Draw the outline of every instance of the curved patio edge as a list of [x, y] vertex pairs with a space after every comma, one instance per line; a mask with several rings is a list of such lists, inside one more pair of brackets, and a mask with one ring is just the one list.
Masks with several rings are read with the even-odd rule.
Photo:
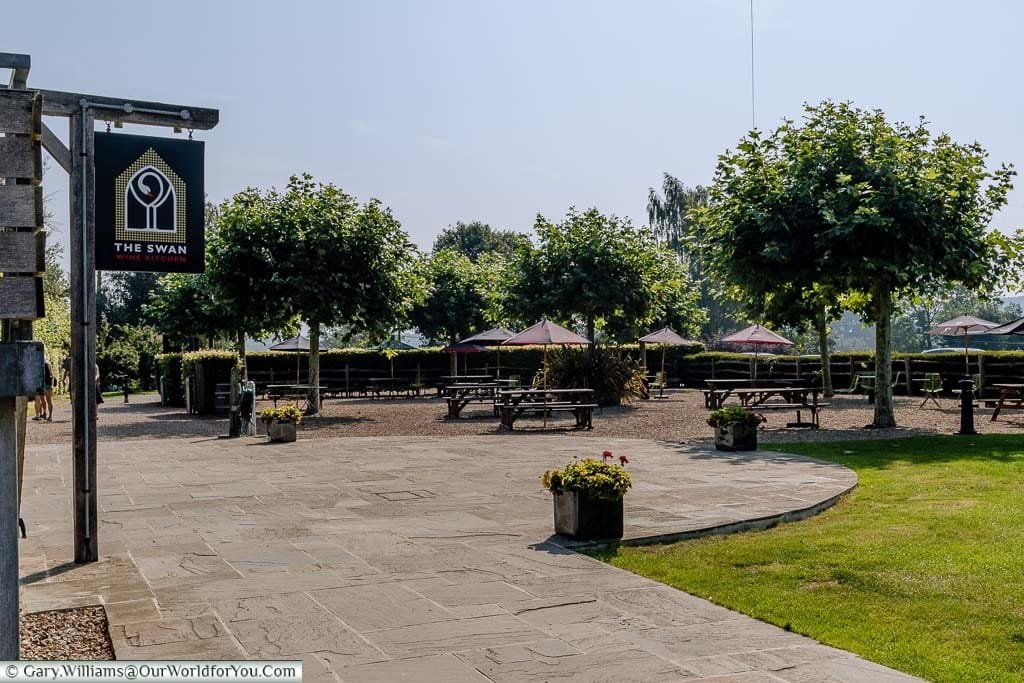
[[619, 546], [637, 546], [663, 544], [715, 535], [726, 535], [748, 531], [769, 529], [781, 523], [799, 521], [813, 517], [832, 507], [843, 497], [852, 491], [859, 485], [855, 482], [843, 491], [824, 500], [802, 508], [771, 515], [684, 531], [665, 533], [639, 537], [597, 541], [575, 542], [557, 535], [551, 542], [569, 550], [598, 549]]

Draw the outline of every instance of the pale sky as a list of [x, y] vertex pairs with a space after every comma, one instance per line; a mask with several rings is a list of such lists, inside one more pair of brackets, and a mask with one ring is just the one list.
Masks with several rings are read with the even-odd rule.
[[[221, 125], [195, 137], [206, 141], [207, 195], [216, 202], [248, 186], [282, 186], [290, 174], [308, 171], [364, 200], [376, 196], [392, 209], [416, 243], [427, 249], [440, 229], [456, 221], [482, 220], [496, 227], [529, 231], [537, 212], [559, 218], [569, 206], [591, 207], [646, 223], [646, 194], [666, 170], [691, 185], [710, 181], [717, 155], [734, 144], [751, 126], [749, 0], [596, 2], [592, 0], [295, 2], [186, 0], [171, 3], [33, 0], [4, 7], [3, 50], [32, 54], [31, 86], [221, 109]], [[802, 103], [834, 98], [885, 110], [892, 119], [912, 120], [921, 115], [962, 142], [980, 141], [995, 162], [1024, 162], [1021, 130], [1024, 2], [755, 0], [756, 124], [763, 129], [800, 114]], [[55, 165], [45, 181], [62, 235], [66, 235], [66, 176]], [[995, 225], [1010, 230], [1024, 222], [1024, 195], [1016, 190]], [[65, 138], [67, 122], [51, 119], [49, 125]], [[168, 136], [166, 129], [142, 128], [130, 131]]]

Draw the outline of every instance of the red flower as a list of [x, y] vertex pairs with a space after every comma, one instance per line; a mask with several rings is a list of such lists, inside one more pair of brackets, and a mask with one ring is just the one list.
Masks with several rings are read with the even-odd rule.
[[602, 455], [604, 459], [609, 459], [613, 457], [613, 453], [608, 450], [604, 450], [606, 451], [603, 451]]
[[623, 466], [629, 462], [628, 458], [624, 455], [618, 457], [621, 465], [623, 465]]

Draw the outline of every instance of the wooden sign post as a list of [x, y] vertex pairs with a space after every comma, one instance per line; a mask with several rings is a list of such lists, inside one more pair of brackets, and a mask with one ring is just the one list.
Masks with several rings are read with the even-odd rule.
[[41, 148], [41, 98], [37, 93], [12, 89], [23, 84], [25, 71], [18, 62], [15, 66], [8, 97], [0, 98], [0, 264], [0, 318], [3, 322], [3, 336], [0, 342], [0, 660], [18, 659], [19, 636], [18, 580], [19, 576], [18, 523], [27, 397], [34, 396], [43, 383], [43, 350], [41, 344], [18, 340], [31, 338], [31, 321], [43, 315], [42, 284], [45, 245], [42, 231]]
[[[43, 123], [40, 134], [43, 146], [70, 176], [70, 234], [69, 257], [71, 265], [72, 378], [71, 383], [73, 438], [75, 563], [83, 563], [98, 560], [96, 464], [96, 380], [95, 241], [95, 190], [94, 126], [96, 121], [136, 124], [203, 130], [211, 129], [218, 123], [219, 111], [211, 109], [41, 89], [31, 89], [25, 92], [40, 96], [42, 115], [70, 118], [69, 149]], [[29, 56], [0, 53], [0, 68], [13, 64], [21, 65], [21, 84], [27, 79]], [[20, 218], [24, 209], [17, 209], [0, 197], [0, 225], [4, 225], [8, 215]], [[0, 113], [11, 106], [18, 94], [12, 87], [0, 90]]]

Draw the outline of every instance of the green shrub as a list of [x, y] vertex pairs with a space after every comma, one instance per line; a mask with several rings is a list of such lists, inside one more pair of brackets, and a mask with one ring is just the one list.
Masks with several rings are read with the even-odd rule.
[[594, 390], [594, 398], [599, 405], [614, 405], [640, 395], [643, 387], [643, 374], [641, 366], [635, 360], [619, 349], [600, 345], [594, 345], [586, 347], [558, 349], [549, 355], [548, 372], [548, 385], [557, 388], [589, 388]]
[[162, 397], [165, 404], [175, 406], [185, 406], [185, 400], [182, 367], [182, 353], [177, 353], [157, 354], [156, 359], [158, 375], [161, 381], [163, 392]]
[[561, 469], [549, 470], [542, 475], [542, 484], [553, 493], [562, 493], [566, 491], [575, 491], [583, 493], [591, 497], [609, 500], [621, 499], [632, 486], [629, 473], [620, 465], [589, 459], [574, 460]]
[[753, 412], [746, 408], [739, 406], [730, 406], [712, 411], [707, 419], [707, 423], [713, 427], [722, 427], [736, 425], [756, 426], [766, 421], [764, 416]]

